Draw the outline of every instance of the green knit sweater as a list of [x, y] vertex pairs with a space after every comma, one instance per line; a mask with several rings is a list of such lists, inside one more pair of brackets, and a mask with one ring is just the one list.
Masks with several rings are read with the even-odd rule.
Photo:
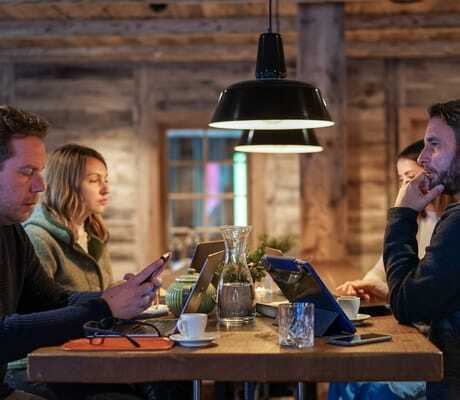
[[55, 220], [46, 208], [41, 203], [35, 209], [32, 215], [23, 225], [43, 266], [56, 283], [67, 289], [77, 291], [100, 291], [105, 289], [111, 284], [113, 279], [108, 251], [106, 242], [97, 237], [88, 226], [84, 226], [88, 236], [88, 253], [74, 240], [74, 236], [68, 228]]

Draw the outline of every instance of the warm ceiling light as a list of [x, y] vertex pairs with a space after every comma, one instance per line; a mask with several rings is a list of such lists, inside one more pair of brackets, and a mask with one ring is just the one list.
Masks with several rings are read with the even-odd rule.
[[272, 32], [271, 23], [271, 0], [269, 0], [269, 31], [260, 35], [258, 48], [256, 70], [256, 79], [237, 83], [230, 86], [220, 94], [219, 101], [209, 125], [216, 128], [237, 129], [279, 130], [327, 127], [334, 125], [328, 112], [325, 101], [322, 97], [319, 89], [307, 83], [285, 79], [286, 71], [282, 41], [280, 34]]
[[407, 4], [420, 2], [422, 0], [389, 0], [394, 3]]
[[295, 130], [285, 130], [281, 131], [277, 130], [262, 131], [250, 130], [244, 131], [234, 151], [238, 151], [252, 153], [281, 153], [285, 154], [296, 153], [314, 153], [324, 151], [320, 145], [313, 130], [311, 129], [297, 129]]

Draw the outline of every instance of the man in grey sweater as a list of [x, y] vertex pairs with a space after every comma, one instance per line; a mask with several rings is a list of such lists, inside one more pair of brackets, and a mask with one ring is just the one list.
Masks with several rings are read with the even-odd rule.
[[[460, 100], [436, 104], [428, 109], [430, 118], [424, 137], [425, 146], [417, 161], [425, 170], [412, 180], [402, 185], [393, 208], [389, 210], [387, 227], [385, 236], [383, 257], [390, 291], [390, 302], [395, 317], [402, 323], [426, 321], [431, 323], [430, 338], [444, 353], [444, 381], [437, 383], [427, 383], [427, 398], [439, 400], [446, 399], [457, 399], [460, 394], [460, 202]], [[447, 207], [436, 226], [429, 245], [423, 258], [419, 259], [416, 239], [417, 229], [417, 215], [430, 202], [442, 192], [453, 195], [456, 202]]]
[[138, 315], [151, 305], [158, 284], [157, 280], [144, 282], [158, 268], [162, 266], [163, 261], [159, 261], [120, 285], [111, 288], [101, 293], [95, 292], [78, 293], [65, 290], [54, 283], [45, 272], [35, 254], [32, 246], [20, 223], [26, 220], [30, 215], [44, 186], [41, 174], [44, 170], [46, 154], [43, 140], [47, 133], [48, 123], [34, 114], [8, 107], [0, 107], [0, 399], [35, 399], [39, 397], [16, 392], [3, 383], [6, 363], [25, 356], [31, 351], [42, 346], [59, 345], [69, 340], [83, 336], [83, 324], [88, 321], [111, 317], [128, 319]]

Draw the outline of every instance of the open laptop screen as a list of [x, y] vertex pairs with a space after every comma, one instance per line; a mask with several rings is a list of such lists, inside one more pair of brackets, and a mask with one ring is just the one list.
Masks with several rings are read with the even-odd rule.
[[[200, 272], [197, 282], [193, 286], [181, 311], [181, 315], [185, 313], [195, 313], [199, 311], [202, 298], [212, 281], [212, 279], [217, 269], [224, 259], [224, 252], [220, 251], [207, 256], [203, 268]], [[177, 331], [176, 327], [178, 318], [145, 318], [149, 323], [153, 323], [163, 336], [169, 336]], [[149, 335], [155, 332], [151, 328], [143, 326], [129, 326], [122, 332], [126, 334], [134, 334], [138, 335], [143, 334]]]
[[186, 313], [194, 313], [198, 312], [201, 301], [203, 296], [211, 283], [215, 273], [217, 269], [224, 259], [224, 251], [221, 251], [208, 255], [206, 259], [205, 264], [200, 272], [197, 282], [194, 285], [192, 290], [187, 299], [187, 300], [182, 309], [181, 314]]
[[208, 255], [225, 250], [225, 245], [223, 240], [220, 241], [212, 241], [202, 242], [198, 243], [194, 253], [191, 261], [190, 268], [194, 269], [199, 273], [203, 267]]

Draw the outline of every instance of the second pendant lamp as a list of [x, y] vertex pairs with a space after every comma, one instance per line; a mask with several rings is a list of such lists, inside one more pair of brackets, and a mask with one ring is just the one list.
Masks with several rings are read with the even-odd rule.
[[222, 92], [210, 123], [210, 127], [229, 129], [241, 129], [274, 130], [297, 129], [326, 127], [334, 125], [328, 112], [325, 101], [318, 88], [303, 82], [285, 79], [286, 71], [282, 39], [280, 34], [272, 32], [271, 0], [269, 0], [269, 21], [268, 32], [261, 34], [259, 39], [256, 69], [256, 79], [233, 84]]
[[313, 129], [297, 129], [299, 130], [267, 131], [260, 131], [250, 130], [244, 131], [238, 143], [234, 150], [248, 153], [274, 153], [283, 154], [306, 153], [314, 153], [324, 151], [317, 139]]

